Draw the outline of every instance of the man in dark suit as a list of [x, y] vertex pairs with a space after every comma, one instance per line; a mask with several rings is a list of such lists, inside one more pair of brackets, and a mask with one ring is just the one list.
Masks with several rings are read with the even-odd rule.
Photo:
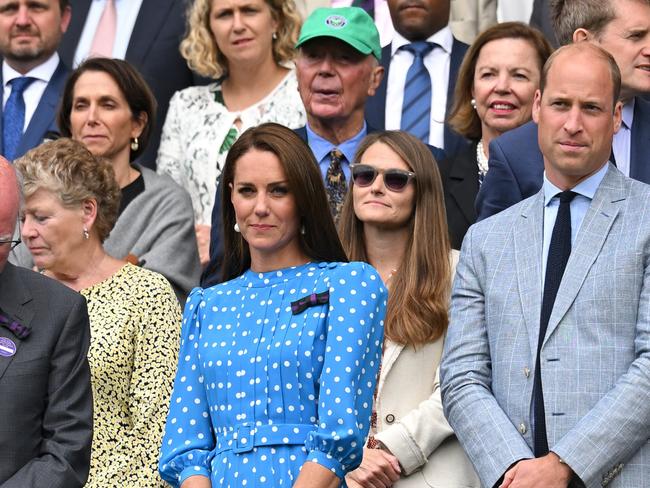
[[84, 486], [88, 475], [92, 435], [92, 397], [87, 354], [90, 336], [85, 300], [81, 295], [50, 279], [26, 269], [15, 267], [6, 261], [12, 246], [19, 205], [19, 189], [14, 169], [0, 157], [0, 393], [0, 485], [4, 488], [74, 488]]
[[540, 30], [546, 37], [551, 44], [556, 48], [558, 47], [558, 43], [551, 20], [550, 5], [550, 0], [534, 0], [533, 5], [533, 10], [530, 19], [530, 25]]
[[[401, 129], [411, 133], [430, 145], [442, 148], [448, 156], [453, 156], [466, 144], [465, 139], [450, 128], [445, 122], [446, 115], [451, 109], [455, 84], [459, 68], [468, 46], [454, 38], [449, 26], [450, 0], [389, 0], [388, 4], [396, 33], [391, 44], [383, 48], [380, 62], [386, 72], [374, 96], [370, 97], [366, 105], [366, 118], [369, 124], [379, 130], [388, 129]], [[428, 86], [419, 87], [415, 70], [418, 63], [425, 68], [430, 80]], [[411, 114], [412, 101], [422, 113]]]
[[[647, 156], [647, 146], [650, 139], [650, 103], [640, 96], [650, 92], [650, 0], [613, 0], [606, 4], [597, 0], [588, 1], [560, 0], [552, 4], [552, 16], [558, 41], [564, 45], [574, 42], [590, 41], [612, 53], [621, 71], [621, 92], [620, 99], [623, 103], [623, 122], [619, 131], [614, 135], [611, 159], [625, 175], [650, 184], [650, 161]], [[489, 150], [489, 170], [479, 192], [476, 202], [478, 221], [488, 217], [536, 193], [542, 187], [543, 159], [537, 141], [537, 126], [533, 121], [498, 137], [491, 142]], [[575, 25], [575, 19], [581, 19], [584, 25]]]
[[[185, 14], [186, 2], [179, 0], [142, 0], [139, 10], [134, 12], [129, 2], [125, 0], [117, 4], [117, 24], [131, 22], [132, 30], [127, 33], [129, 39], [120, 39], [118, 31], [112, 56], [124, 59], [134, 65], [143, 76], [151, 88], [158, 103], [157, 117], [153, 132], [147, 148], [137, 162], [155, 170], [158, 146], [170, 99], [175, 92], [189, 86], [205, 83], [209, 81], [193, 74], [180, 54], [179, 45], [185, 33]], [[93, 9], [99, 8], [101, 13], [104, 2], [94, 2], [90, 0], [70, 0], [72, 8], [72, 17], [69, 28], [62, 40], [59, 50], [62, 59], [70, 66], [75, 66], [89, 54], [89, 50], [98, 19], [96, 15], [90, 15]], [[121, 18], [122, 8], [130, 9], [125, 14], [126, 19]], [[119, 46], [126, 47], [125, 52], [119, 52]]]
[[67, 0], [40, 0], [36, 3], [25, 0], [1, 0], [0, 5], [0, 56], [2, 60], [2, 69], [0, 73], [0, 84], [3, 90], [0, 118], [0, 153], [11, 160], [21, 156], [30, 149], [40, 144], [48, 132], [57, 130], [55, 119], [58, 102], [69, 70], [55, 51], [70, 21], [71, 11]]

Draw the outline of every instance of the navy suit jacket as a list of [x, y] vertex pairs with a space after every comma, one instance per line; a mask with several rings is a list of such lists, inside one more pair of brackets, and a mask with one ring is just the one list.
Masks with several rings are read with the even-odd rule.
[[[177, 91], [190, 86], [207, 83], [211, 81], [193, 74], [180, 54], [179, 45], [185, 33], [185, 2], [181, 0], [143, 0], [128, 46], [125, 59], [137, 68], [149, 85], [158, 103], [157, 115], [152, 135], [147, 148], [137, 161], [154, 170], [161, 133], [171, 96]], [[68, 29], [62, 39], [59, 49], [60, 56], [69, 66], [73, 66], [73, 58], [88, 15], [92, 0], [71, 0], [72, 18]]]
[[[218, 184], [212, 213], [210, 249], [210, 261], [205, 269], [201, 278], [201, 286], [205, 288], [221, 282], [221, 267], [224, 254], [223, 243], [221, 232], [223, 224], [222, 217], [222, 185]], [[439, 148], [428, 146], [436, 161], [440, 162], [445, 161], [445, 152]], [[308, 143], [306, 126], [293, 130], [305, 143]], [[367, 134], [378, 131], [367, 123]]]
[[[489, 170], [478, 194], [476, 204], [478, 221], [493, 215], [538, 192], [542, 186], [544, 166], [543, 157], [537, 142], [537, 124], [531, 122], [512, 130], [493, 140], [490, 144]], [[647, 148], [650, 141], [650, 102], [640, 97], [636, 97], [630, 144], [630, 177], [645, 183], [650, 183], [650, 159], [647, 153]]]
[[[42, 143], [45, 135], [49, 132], [58, 132], [56, 121], [56, 116], [61, 95], [69, 70], [63, 62], [60, 62], [45, 90], [30, 121], [28, 126], [21, 139], [17, 150], [16, 157], [20, 157], [26, 152]], [[2, 104], [0, 104], [0, 134], [4, 133], [3, 132]], [[4, 154], [3, 138], [0, 136], [0, 154]], [[0, 71], [0, 86], [4, 86], [1, 70]]]
[[[388, 75], [389, 74], [391, 58], [391, 45], [389, 44], [382, 49], [381, 58], [381, 64], [385, 70], [383, 78], [374, 96], [370, 97], [366, 102], [365, 116], [368, 124], [380, 131], [385, 129], [385, 111]], [[461, 42], [454, 38], [451, 54], [448, 89], [447, 94], [447, 114], [451, 109], [458, 72], [464, 56], [469, 46]], [[468, 144], [467, 140], [453, 130], [445, 123], [444, 132], [444, 150], [447, 156], [452, 157]]]

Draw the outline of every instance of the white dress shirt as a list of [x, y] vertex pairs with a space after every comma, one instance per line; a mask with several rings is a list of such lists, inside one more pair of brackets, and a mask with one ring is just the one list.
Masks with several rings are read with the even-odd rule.
[[[424, 63], [429, 72], [431, 78], [432, 92], [429, 144], [444, 149], [444, 128], [450, 67], [451, 51], [453, 43], [453, 36], [451, 30], [447, 25], [426, 40], [437, 44], [441, 47], [436, 47], [424, 57]], [[404, 90], [407, 73], [413, 62], [413, 54], [400, 48], [410, 42], [395, 31], [392, 42], [390, 68], [387, 81], [387, 88], [385, 108], [385, 128], [389, 130], [400, 130]]]
[[[33, 69], [23, 76], [36, 78], [23, 92], [23, 97], [25, 105], [25, 117], [23, 129], [23, 133], [25, 132], [48, 84], [59, 64], [59, 55], [55, 52], [48, 60]], [[14, 79], [23, 75], [9, 66], [6, 61], [2, 61], [3, 91], [3, 110], [12, 90], [10, 82]]]
[[[115, 39], [112, 55], [113, 58], [124, 59], [139, 11], [142, 4], [143, 0], [115, 0], [117, 19], [117, 23]], [[84, 60], [88, 57], [98, 25], [106, 4], [106, 0], [92, 0], [92, 2], [78, 43], [73, 62], [75, 68]]]
[[630, 159], [631, 137], [631, 130], [633, 122], [635, 101], [633, 97], [631, 101], [622, 106], [622, 123], [618, 132], [614, 134], [612, 147], [617, 167], [626, 176], [630, 176]]

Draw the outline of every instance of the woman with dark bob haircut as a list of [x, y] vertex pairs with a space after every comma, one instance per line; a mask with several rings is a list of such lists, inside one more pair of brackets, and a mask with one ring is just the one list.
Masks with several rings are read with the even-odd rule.
[[225, 240], [225, 283], [192, 292], [185, 309], [178, 369], [161, 453], [160, 472], [168, 483], [186, 488], [255, 486], [259, 487], [332, 488], [340, 486], [346, 473], [355, 468], [361, 460], [363, 441], [369, 429], [370, 412], [382, 342], [386, 292], [376, 271], [365, 263], [347, 263], [330, 214], [320, 172], [311, 152], [293, 131], [277, 124], [269, 123], [247, 130], [234, 144], [227, 157], [223, 175], [223, 216]]
[[191, 288], [199, 282], [200, 268], [194, 231], [191, 201], [187, 192], [170, 179], [133, 162], [144, 150], [149, 140], [155, 118], [155, 100], [147, 84], [138, 72], [126, 61], [98, 57], [86, 60], [71, 74], [64, 88], [58, 122], [63, 136], [72, 138], [84, 144], [93, 154], [107, 159], [113, 167], [122, 196], [117, 223], [104, 247], [109, 254], [163, 274], [171, 283], [179, 299], [184, 300]]
[[552, 47], [540, 31], [525, 24], [517, 22], [503, 22], [487, 29], [480, 34], [468, 50], [461, 66], [455, 88], [454, 103], [448, 122], [454, 129], [473, 142], [465, 151], [460, 152], [443, 166], [449, 169], [445, 177], [447, 219], [454, 249], [459, 249], [466, 231], [476, 220], [474, 204], [480, 185], [488, 170], [489, 144], [495, 137], [531, 121], [534, 96], [539, 86], [542, 67], [552, 52]]

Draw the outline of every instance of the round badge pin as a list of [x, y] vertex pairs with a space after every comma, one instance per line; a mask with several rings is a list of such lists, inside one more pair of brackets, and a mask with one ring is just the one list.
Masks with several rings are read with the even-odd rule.
[[341, 29], [347, 25], [347, 19], [344, 17], [340, 15], [329, 15], [325, 20], [326, 25], [327, 25], [332, 28], [337, 29]]
[[16, 351], [16, 346], [14, 342], [8, 338], [0, 337], [0, 356], [6, 357], [10, 357], [14, 355]]

